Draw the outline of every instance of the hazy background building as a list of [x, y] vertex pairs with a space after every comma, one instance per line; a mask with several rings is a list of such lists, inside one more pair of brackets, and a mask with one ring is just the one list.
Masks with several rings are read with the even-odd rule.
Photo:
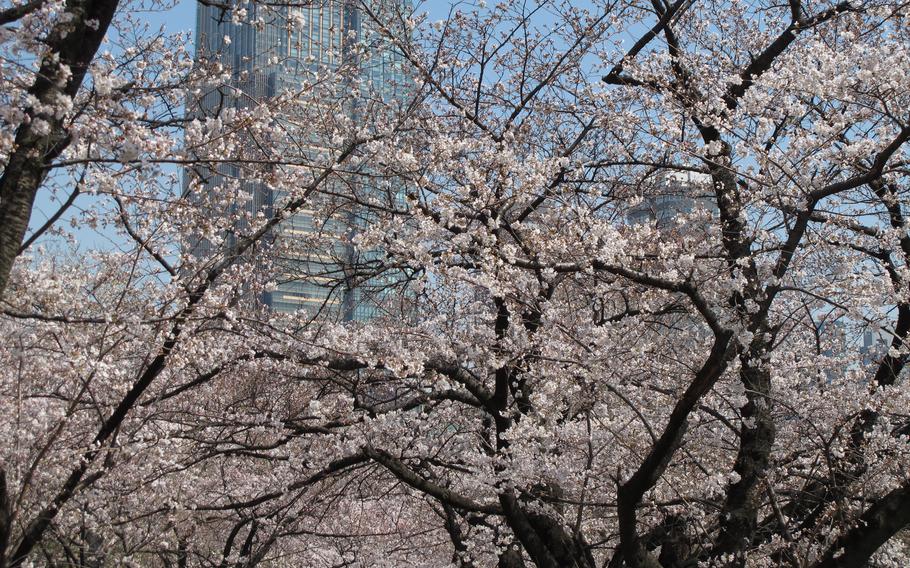
[[[369, 99], [403, 99], [408, 93], [408, 81], [403, 71], [402, 55], [377, 38], [359, 2], [348, 0], [315, 0], [311, 5], [265, 6], [252, 3], [229, 11], [220, 6], [198, 4], [196, 27], [196, 58], [220, 61], [232, 73], [230, 85], [201, 94], [188, 111], [197, 117], [213, 116], [227, 107], [242, 108], [300, 89], [301, 84], [321, 73], [345, 69], [347, 80], [363, 91], [361, 101], [349, 97], [342, 108], [345, 115], [356, 126]], [[341, 319], [369, 319], [378, 312], [389, 275], [366, 280], [351, 270], [378, 257], [380, 251], [359, 251], [350, 244], [355, 234], [369, 223], [369, 214], [353, 206], [340, 206], [327, 218], [323, 200], [320, 215], [306, 209], [282, 222], [270, 242], [285, 245], [282, 250], [294, 249], [293, 243], [322, 239], [320, 245], [275, 259], [271, 268], [277, 286], [262, 298], [275, 311], [290, 312], [302, 309], [322, 311]], [[207, 172], [202, 191], [230, 182], [238, 185], [245, 199], [238, 200], [226, 214], [235, 213], [238, 208], [270, 217], [286, 195], [260, 182], [244, 178], [243, 168], [228, 162], [213, 172]], [[311, 152], [315, 164], [327, 141], [320, 139], [320, 130], [314, 127], [308, 132], [289, 117], [287, 128], [298, 130], [295, 151]], [[368, 174], [332, 188], [326, 193], [370, 192]], [[404, 7], [408, 3], [401, 0], [376, 0], [376, 9]], [[313, 106], [331, 101], [311, 100]], [[388, 186], [374, 191], [389, 192]], [[370, 49], [353, 49], [368, 44]]]
[[711, 176], [705, 173], [686, 171], [668, 171], [658, 174], [639, 204], [628, 211], [627, 216], [628, 221], [633, 224], [651, 222], [656, 222], [659, 227], [671, 224], [681, 216], [689, 214], [700, 208], [716, 214], [717, 208], [712, 190]]

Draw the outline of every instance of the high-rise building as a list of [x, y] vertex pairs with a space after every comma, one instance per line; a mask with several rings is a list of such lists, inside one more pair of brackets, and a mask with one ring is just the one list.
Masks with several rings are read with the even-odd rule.
[[669, 171], [658, 175], [639, 205], [632, 208], [627, 214], [628, 221], [633, 224], [649, 222], [654, 222], [660, 227], [672, 223], [680, 217], [701, 208], [716, 214], [717, 208], [713, 197], [711, 175], [704, 173], [685, 171]]
[[[231, 71], [230, 85], [204, 93], [188, 111], [198, 116], [212, 116], [228, 107], [243, 108], [301, 90], [300, 85], [344, 68], [351, 91], [364, 90], [362, 99], [347, 97], [340, 109], [349, 123], [357, 126], [368, 98], [388, 101], [403, 98], [408, 91], [401, 54], [377, 38], [358, 0], [314, 0], [308, 3], [260, 5], [255, 3], [229, 10], [217, 5], [197, 5], [196, 40], [197, 58], [215, 59]], [[322, 194], [318, 215], [308, 208], [281, 222], [271, 241], [284, 251], [294, 251], [295, 241], [309, 242], [309, 249], [283, 253], [271, 264], [277, 286], [262, 299], [276, 311], [290, 312], [302, 309], [326, 313], [340, 319], [362, 320], [372, 318], [380, 307], [382, 290], [389, 276], [366, 279], [351, 274], [351, 267], [376, 258], [380, 251], [357, 251], [350, 239], [370, 221], [366, 210], [342, 203], [345, 191], [371, 192], [367, 176], [360, 176], [359, 180], [337, 185], [325, 193], [340, 196], [338, 208], [328, 207]], [[245, 179], [243, 169], [228, 162], [208, 174], [202, 188], [222, 185], [227, 179], [240, 186], [245, 199], [234, 205], [253, 215], [271, 216], [287, 195], [258, 180]], [[286, 130], [295, 129], [295, 153], [311, 154], [313, 164], [327, 144], [318, 127], [288, 116]], [[407, 0], [377, 0], [373, 3], [378, 11], [404, 6]], [[336, 104], [317, 95], [309, 103], [314, 106]], [[388, 187], [374, 189], [390, 194]], [[327, 209], [335, 211], [326, 217]]]

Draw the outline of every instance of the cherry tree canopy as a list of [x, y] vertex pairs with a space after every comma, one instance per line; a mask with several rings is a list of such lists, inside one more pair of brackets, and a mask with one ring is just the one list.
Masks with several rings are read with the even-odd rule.
[[[185, 37], [150, 28], [139, 13], [168, 6], [111, 0], [5, 1], [0, 12], [0, 329], [0, 566], [383, 566], [680, 568], [697, 566], [902, 567], [910, 562], [910, 396], [906, 371], [910, 325], [910, 5], [889, 1], [617, 1], [458, 4], [436, 22], [418, 5], [357, 1], [374, 35], [344, 48], [362, 54], [395, 46], [411, 85], [394, 99], [364, 79], [355, 56], [334, 69], [314, 67], [306, 81], [269, 99], [227, 104], [204, 117], [184, 110], [205, 93], [236, 89], [237, 75], [216, 59], [194, 61]], [[319, 279], [327, 285], [382, 281], [382, 315], [366, 322], [345, 322], [330, 305], [286, 315], [266, 309], [259, 300], [281, 278]], [[281, 261], [319, 253], [340, 240], [363, 258], [339, 275], [288, 274]], [[240, 25], [256, 26], [271, 17], [298, 22], [300, 2], [208, 3]], [[303, 212], [325, 229], [276, 240], [276, 226]], [[248, 209], [250, 182], [281, 195], [267, 215]], [[42, 191], [62, 206], [46, 223], [27, 220]], [[367, 218], [343, 232], [327, 228], [354, 218]]]

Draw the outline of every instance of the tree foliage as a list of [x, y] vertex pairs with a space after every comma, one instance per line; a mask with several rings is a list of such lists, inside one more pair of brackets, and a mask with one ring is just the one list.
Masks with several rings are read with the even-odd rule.
[[[163, 5], [51, 0], [7, 3], [1, 11], [0, 362], [0, 566], [443, 566], [474, 567], [905, 566], [910, 560], [905, 530], [910, 521], [910, 402], [905, 367], [910, 356], [910, 238], [905, 217], [910, 206], [910, 9], [889, 0], [854, 2], [622, 1], [456, 4], [445, 19], [431, 21], [420, 6], [383, 2], [358, 4], [374, 35], [345, 48], [361, 54], [391, 46], [401, 54], [410, 87], [395, 98], [367, 81], [356, 56], [333, 68], [315, 67], [299, 86], [264, 100], [243, 97], [231, 66], [190, 54], [187, 37], [153, 29], [136, 13]], [[266, 309], [259, 300], [280, 277], [382, 283], [382, 315], [365, 322], [344, 321], [330, 304], [289, 315]], [[364, 255], [342, 275], [287, 274], [282, 261], [320, 252], [340, 239]], [[213, 5], [240, 25], [257, 26], [267, 17], [296, 21], [298, 2]], [[204, 117], [184, 108], [210, 92], [232, 93], [232, 101]], [[274, 239], [280, 226], [304, 212], [320, 227], [291, 239]], [[267, 213], [249, 209], [251, 182], [280, 195]], [[27, 220], [41, 191], [62, 205], [45, 223]], [[369, 220], [340, 233], [352, 210]]]

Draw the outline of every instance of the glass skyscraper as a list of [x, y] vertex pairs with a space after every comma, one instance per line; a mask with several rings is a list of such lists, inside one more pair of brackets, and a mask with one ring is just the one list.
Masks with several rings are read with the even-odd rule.
[[[217, 60], [231, 71], [230, 86], [201, 94], [189, 110], [196, 116], [213, 116], [229, 107], [242, 108], [300, 90], [300, 86], [323, 72], [337, 71], [344, 65], [352, 87], [368, 86], [369, 96], [389, 101], [402, 98], [408, 90], [400, 53], [377, 40], [358, 0], [316, 0], [305, 6], [263, 6], [252, 3], [229, 11], [219, 6], [197, 5], [196, 40], [197, 59]], [[295, 242], [320, 242], [302, 251], [281, 253], [271, 266], [277, 286], [262, 299], [276, 311], [291, 312], [302, 309], [329, 314], [340, 319], [367, 320], [375, 315], [381, 304], [381, 290], [389, 279], [389, 275], [365, 279], [351, 274], [351, 266], [377, 259], [379, 251], [357, 251], [350, 239], [370, 221], [366, 209], [344, 204], [344, 192], [370, 193], [369, 176], [355, 176], [359, 179], [336, 184], [319, 197], [319, 214], [308, 208], [281, 222], [271, 241], [293, 251]], [[259, 180], [245, 179], [243, 169], [228, 162], [207, 174], [202, 191], [230, 180], [240, 185], [247, 198], [231, 207], [245, 208], [249, 214], [270, 216], [286, 196]], [[284, 129], [296, 131], [294, 152], [312, 155], [313, 164], [327, 144], [318, 127], [308, 128], [289, 117]], [[351, 124], [357, 127], [364, 104], [348, 97], [342, 111]], [[375, 0], [376, 9], [404, 7], [404, 0]], [[340, 204], [336, 210], [326, 206], [327, 195], [335, 194]], [[308, 103], [315, 105], [334, 103], [315, 94]], [[373, 192], [394, 195], [388, 186]], [[373, 42], [370, 50], [353, 49]]]

